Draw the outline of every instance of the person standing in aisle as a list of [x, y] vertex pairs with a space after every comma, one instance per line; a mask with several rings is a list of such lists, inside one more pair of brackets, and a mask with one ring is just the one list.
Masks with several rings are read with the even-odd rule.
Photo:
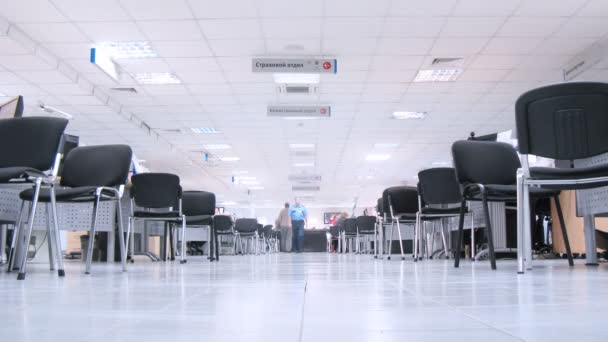
[[306, 208], [300, 203], [300, 199], [296, 197], [295, 200], [295, 204], [289, 208], [289, 215], [291, 219], [292, 233], [293, 239], [292, 246], [292, 250], [295, 250], [296, 253], [301, 253], [303, 249], [304, 237], [304, 229], [307, 224], [307, 216], [308, 216]]
[[280, 250], [283, 252], [291, 252], [292, 248], [292, 232], [291, 221], [289, 213], [289, 209], [290, 205], [286, 202], [283, 209], [280, 212], [278, 217], [275, 222], [275, 225], [280, 232]]

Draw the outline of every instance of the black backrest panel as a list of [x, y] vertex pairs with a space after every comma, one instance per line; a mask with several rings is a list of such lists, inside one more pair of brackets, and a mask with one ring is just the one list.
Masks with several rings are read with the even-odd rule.
[[390, 215], [390, 205], [392, 205], [394, 215], [401, 214], [415, 214], [418, 210], [418, 192], [415, 187], [401, 186], [387, 188], [383, 193], [384, 210]]
[[9, 167], [14, 166], [29, 167], [44, 171], [48, 170], [52, 168], [62, 135], [69, 121], [63, 118], [47, 117], [20, 117], [0, 120], [0, 167]]
[[217, 231], [230, 231], [232, 227], [232, 219], [230, 216], [226, 215], [215, 215], [213, 219], [214, 225], [214, 229]]
[[587, 158], [603, 153], [608, 152], [608, 90], [608, 84], [588, 82], [574, 82], [547, 86], [532, 90], [520, 96], [516, 103], [516, 120], [519, 151], [524, 154], [531, 154], [549, 158], [565, 160]]
[[357, 232], [357, 219], [355, 218], [346, 218], [344, 221], [344, 230], [346, 233], [350, 233], [353, 234]]
[[182, 196], [182, 211], [184, 215], [190, 216], [211, 215], [215, 215], [215, 205], [216, 199], [214, 194], [210, 192], [202, 191], [183, 191]]
[[452, 150], [453, 162], [458, 182], [462, 184], [473, 183], [510, 185], [516, 183], [516, 174], [517, 170], [520, 166], [519, 158], [516, 151], [511, 145], [500, 142], [472, 141], [463, 140], [455, 142], [452, 146]]
[[257, 219], [251, 218], [240, 218], [236, 220], [234, 229], [239, 232], [244, 233], [252, 233], [256, 231], [258, 227], [258, 224]]
[[376, 221], [376, 217], [374, 216], [358, 216], [356, 219], [356, 224], [359, 231], [373, 231], [375, 226]]
[[132, 156], [132, 149], [127, 145], [97, 145], [95, 146], [84, 146], [75, 148], [68, 153], [64, 160], [61, 178], [61, 185], [74, 187], [83, 186], [117, 186], [126, 183], [131, 164]]
[[462, 198], [460, 188], [454, 168], [434, 168], [421, 171], [418, 173], [419, 185], [419, 191], [424, 203], [429, 204], [441, 204], [460, 203]]
[[379, 198], [377, 201], [376, 212], [377, 210], [378, 215], [382, 216], [384, 213], [383, 202], [383, 198]]
[[177, 211], [179, 200], [181, 193], [180, 180], [177, 175], [165, 173], [141, 173], [131, 177], [132, 187], [130, 192], [131, 196], [134, 200], [136, 205], [145, 208], [165, 208], [172, 207]]

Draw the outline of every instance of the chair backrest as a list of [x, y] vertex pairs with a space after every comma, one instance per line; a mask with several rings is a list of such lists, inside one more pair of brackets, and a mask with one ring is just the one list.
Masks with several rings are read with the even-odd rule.
[[414, 214], [418, 212], [418, 193], [416, 188], [407, 186], [398, 186], [385, 189], [383, 193], [383, 207], [387, 214], [390, 215], [390, 209], [392, 205], [394, 215], [403, 214]]
[[418, 173], [418, 185], [419, 193], [424, 204], [444, 204], [459, 203], [462, 199], [460, 185], [458, 182], [454, 168], [443, 167], [441, 168], [434, 168], [423, 170]]
[[272, 236], [273, 230], [272, 231], [273, 226], [271, 225], [265, 225], [263, 228], [263, 232], [265, 237], [267, 237], [267, 238]]
[[335, 238], [339, 237], [340, 233], [340, 227], [338, 226], [332, 226], [329, 228], [330, 234], [331, 236]]
[[69, 121], [63, 118], [47, 117], [19, 117], [0, 120], [0, 168], [5, 167], [28, 167], [44, 171], [51, 169], [58, 151], [62, 135]]
[[608, 151], [608, 84], [604, 83], [582, 82], [554, 84], [526, 92], [518, 98], [515, 105], [518, 148], [521, 154], [531, 154], [544, 157], [562, 160], [571, 160], [591, 157]]
[[215, 214], [215, 206], [216, 201], [215, 194], [210, 192], [202, 191], [183, 191], [182, 196], [182, 211], [184, 215], [189, 216], [200, 216], [207, 215], [211, 216]]
[[455, 142], [452, 146], [452, 150], [453, 162], [458, 182], [462, 184], [478, 183], [483, 184], [492, 184], [511, 185], [516, 183], [516, 174], [517, 170], [521, 165], [516, 151], [511, 145], [500, 142], [472, 141], [463, 140]]
[[374, 216], [358, 216], [356, 219], [356, 224], [359, 231], [359, 232], [366, 231], [374, 231], [375, 226], [376, 222], [376, 217]]
[[166, 208], [173, 207], [175, 211], [178, 207], [179, 199], [182, 195], [179, 176], [166, 173], [140, 173], [131, 177], [132, 186], [130, 194], [137, 206], [145, 208]]
[[259, 223], [258, 223], [256, 227], [257, 227], [257, 230], [258, 236], [262, 236], [264, 233], [264, 225]]
[[355, 234], [357, 231], [357, 222], [356, 218], [346, 218], [344, 221], [344, 231], [349, 234]]
[[233, 223], [232, 220], [231, 216], [225, 215], [217, 215], [213, 217], [214, 230], [217, 232], [228, 232], [232, 230]]
[[256, 231], [258, 227], [258, 224], [257, 219], [253, 218], [240, 218], [238, 219], [237, 219], [234, 226], [234, 230], [241, 233], [252, 233]]
[[383, 203], [383, 198], [381, 197], [382, 198], [378, 198], [377, 203], [376, 209], [378, 217], [379, 216], [383, 216], [384, 212]]
[[84, 146], [75, 148], [70, 151], [64, 159], [61, 177], [61, 185], [73, 187], [86, 186], [106, 186], [111, 187], [125, 184], [127, 180], [132, 160], [132, 149], [127, 145], [98, 145], [94, 146]]

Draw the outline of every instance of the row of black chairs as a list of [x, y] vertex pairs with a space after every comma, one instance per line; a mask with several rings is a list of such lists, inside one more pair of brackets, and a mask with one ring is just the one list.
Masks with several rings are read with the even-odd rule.
[[[214, 218], [214, 233], [218, 239], [216, 241], [217, 246], [221, 246], [221, 243], [224, 238], [231, 238], [233, 246], [233, 254], [244, 254], [252, 252], [256, 254], [275, 253], [279, 253], [279, 239], [278, 232], [274, 231], [272, 225], [263, 225], [253, 218], [240, 218], [233, 221], [232, 217], [227, 215], [216, 215]], [[216, 248], [216, 257], [219, 261], [219, 248]]]
[[[0, 184], [33, 184], [18, 195], [23, 202], [16, 222], [2, 222], [14, 225], [8, 260], [8, 272], [14, 271], [16, 256], [20, 256], [18, 280], [25, 279], [27, 259], [26, 253], [32, 233], [37, 208], [43, 203], [47, 209], [47, 234], [49, 241], [50, 268], [54, 271], [56, 259], [59, 276], [65, 276], [59, 232], [56, 203], [93, 203], [85, 273], [90, 272], [100, 202], [115, 201], [122, 268], [126, 271], [126, 265], [131, 228], [136, 220], [149, 220], [164, 221], [169, 229], [180, 223], [182, 228], [181, 262], [186, 263], [185, 226], [212, 226], [215, 209], [215, 194], [202, 191], [182, 191], [178, 175], [155, 173], [144, 173], [133, 176], [130, 192], [131, 209], [126, 236], [123, 227], [121, 201], [132, 162], [132, 149], [126, 145], [105, 145], [76, 147], [63, 156], [63, 135], [68, 123], [67, 119], [51, 117], [21, 117], [0, 120]], [[27, 204], [28, 215], [24, 218], [23, 213]], [[22, 247], [21, 252], [16, 250], [18, 246]], [[59, 169], [62, 162], [61, 173]]]
[[[533, 215], [531, 202], [541, 199], [553, 199], [557, 211], [569, 265], [573, 267], [573, 259], [559, 198], [560, 190], [589, 189], [608, 185], [608, 163], [599, 162], [592, 166], [581, 167], [578, 161], [598, 157], [608, 151], [608, 138], [605, 133], [608, 129], [608, 84], [591, 82], [574, 82], [547, 86], [532, 90], [520, 96], [515, 105], [515, 115], [519, 155], [514, 147], [506, 143], [476, 139], [457, 141], [452, 146], [453, 168], [438, 168], [421, 171], [418, 176], [420, 182], [417, 188], [397, 187], [386, 189], [378, 203], [379, 211], [388, 223], [399, 227], [400, 223], [413, 223], [416, 227], [416, 235], [420, 234], [421, 222], [439, 217], [459, 216], [457, 246], [455, 252], [455, 267], [459, 266], [463, 237], [464, 216], [469, 210], [467, 202], [477, 201], [482, 203], [489, 257], [492, 269], [496, 269], [492, 227], [489, 213], [488, 202], [517, 203], [518, 272], [523, 273], [525, 266], [531, 267], [532, 258], [530, 221]], [[530, 167], [529, 155], [567, 162], [567, 168], [545, 167]], [[414, 248], [415, 261], [419, 248], [417, 244]], [[460, 204], [458, 209], [449, 205]]]

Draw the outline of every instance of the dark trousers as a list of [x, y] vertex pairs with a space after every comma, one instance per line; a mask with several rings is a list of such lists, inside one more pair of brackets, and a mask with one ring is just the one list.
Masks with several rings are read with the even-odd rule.
[[292, 248], [295, 252], [299, 253], [303, 251], [304, 231], [304, 221], [302, 220], [292, 220]]

